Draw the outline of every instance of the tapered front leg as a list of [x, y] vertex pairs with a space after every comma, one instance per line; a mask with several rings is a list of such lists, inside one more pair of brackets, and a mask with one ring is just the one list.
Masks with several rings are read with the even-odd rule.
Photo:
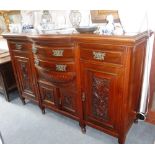
[[121, 144], [125, 144], [125, 142], [126, 136], [124, 134], [123, 136], [121, 135], [118, 139], [118, 143]]
[[45, 108], [42, 108], [42, 114], [45, 114]]
[[22, 102], [24, 106], [25, 104], [26, 106], [25, 98], [21, 97], [20, 98]]
[[86, 132], [86, 126], [84, 122], [83, 121], [78, 123], [80, 124], [79, 125], [81, 128], [82, 133], [85, 134]]

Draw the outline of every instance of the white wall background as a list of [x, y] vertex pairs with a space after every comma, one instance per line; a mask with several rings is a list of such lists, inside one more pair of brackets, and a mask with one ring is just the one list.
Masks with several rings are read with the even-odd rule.
[[[132, 10], [118, 7], [118, 10], [121, 22], [126, 32], [141, 32], [145, 30], [151, 29], [151, 30], [155, 31], [155, 21], [154, 17], [155, 13], [155, 10], [146, 8], [136, 10], [138, 9], [136, 8], [132, 8]], [[69, 18], [69, 16], [70, 10], [50, 10], [50, 13], [52, 17], [52, 21], [56, 23], [56, 25], [68, 25], [69, 28], [71, 25]], [[25, 18], [24, 21], [28, 23], [32, 23], [36, 28], [40, 23], [42, 14], [42, 10], [31, 11], [29, 10], [24, 10], [26, 11], [21, 11], [23, 18]], [[90, 15], [90, 10], [78, 10], [80, 11], [82, 15], [82, 19], [80, 25], [87, 25], [91, 24]], [[27, 15], [31, 16], [31, 19], [29, 19], [28, 20]], [[102, 9], [104, 9], [103, 7]]]
[[[154, 0], [116, 0], [90, 0], [45, 0], [41, 1], [35, 0], [0, 0], [0, 9], [5, 10], [51, 10], [94, 10], [92, 9], [100, 10], [98, 9], [105, 10], [103, 9], [112, 10], [124, 10], [125, 13], [129, 15], [132, 14], [132, 15], [136, 14], [135, 15], [139, 14], [139, 12], [147, 10], [148, 11], [149, 25], [151, 29], [155, 30], [155, 20], [153, 19], [155, 14], [154, 4]], [[125, 16], [128, 18], [129, 18], [129, 16]]]

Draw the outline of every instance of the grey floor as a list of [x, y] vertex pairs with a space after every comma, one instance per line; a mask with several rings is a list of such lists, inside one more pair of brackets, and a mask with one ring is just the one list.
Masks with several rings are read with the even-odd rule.
[[[2, 134], [5, 143], [8, 144], [39, 144], [45, 144], [49, 143], [54, 144], [80, 144], [78, 143], [85, 144], [117, 144], [117, 139], [111, 136], [92, 128], [87, 126], [87, 130], [86, 134], [82, 134], [78, 124], [78, 122], [49, 110], [47, 110], [45, 115], [43, 115], [37, 105], [29, 103], [24, 106], [21, 102], [18, 96], [18, 92], [11, 93], [11, 103], [6, 102], [3, 96], [0, 93], [0, 130]], [[145, 144], [150, 143], [148, 144], [154, 143], [155, 139], [155, 126], [144, 122], [140, 122], [137, 124], [134, 123], [127, 136], [126, 143], [131, 145], [131, 143], [136, 144], [140, 143]]]

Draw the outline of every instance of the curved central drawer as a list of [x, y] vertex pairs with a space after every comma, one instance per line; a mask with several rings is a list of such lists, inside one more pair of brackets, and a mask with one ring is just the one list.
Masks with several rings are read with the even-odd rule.
[[75, 66], [74, 62], [66, 62], [56, 61], [52, 62], [41, 60], [42, 59], [37, 59], [37, 65], [35, 61], [35, 64], [38, 74], [39, 79], [45, 80], [49, 80], [51, 82], [62, 82], [60, 83], [64, 82], [68, 82], [72, 81], [75, 77]]
[[75, 80], [76, 76], [75, 72], [60, 73], [52, 71], [48, 71], [44, 69], [38, 67], [37, 71], [39, 80], [44, 81], [55, 83], [63, 83], [67, 84], [67, 83], [72, 81]]
[[46, 61], [41, 59], [37, 59], [37, 58], [33, 61], [35, 61], [35, 66], [38, 67], [39, 67], [48, 71], [63, 72], [75, 72], [75, 64], [74, 62], [70, 62], [56, 61]]

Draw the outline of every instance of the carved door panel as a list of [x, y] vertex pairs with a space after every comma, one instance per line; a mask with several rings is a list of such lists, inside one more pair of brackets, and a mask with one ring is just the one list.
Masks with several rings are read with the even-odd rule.
[[35, 99], [36, 97], [35, 91], [35, 87], [34, 80], [32, 75], [33, 73], [31, 69], [30, 60], [29, 58], [17, 57], [14, 58], [15, 63], [17, 76], [19, 81], [20, 87], [22, 94], [22, 95], [31, 97]]
[[58, 99], [58, 88], [55, 87], [50, 85], [51, 86], [47, 85], [49, 86], [42, 84], [44, 83], [39, 83], [39, 85], [41, 97], [42, 102], [43, 106], [52, 108], [56, 108], [57, 107], [59, 103], [57, 102], [59, 102]]
[[113, 129], [115, 129], [115, 125], [117, 120], [119, 103], [119, 97], [120, 97], [119, 93], [118, 84], [118, 80], [120, 77], [117, 69], [110, 69], [108, 72], [108, 67], [102, 66], [103, 65], [97, 66], [98, 65], [84, 64], [86, 65], [82, 65], [83, 81], [82, 86], [83, 92], [82, 97], [84, 94], [84, 98], [83, 102], [85, 100], [84, 104], [85, 112], [85, 120], [88, 122], [101, 126]]
[[61, 110], [68, 112], [71, 114], [76, 115], [77, 111], [76, 108], [77, 110], [76, 105], [76, 98], [77, 96], [75, 90], [76, 90], [74, 86], [70, 85], [72, 86], [64, 87], [60, 87], [59, 91], [60, 93], [60, 106]]

